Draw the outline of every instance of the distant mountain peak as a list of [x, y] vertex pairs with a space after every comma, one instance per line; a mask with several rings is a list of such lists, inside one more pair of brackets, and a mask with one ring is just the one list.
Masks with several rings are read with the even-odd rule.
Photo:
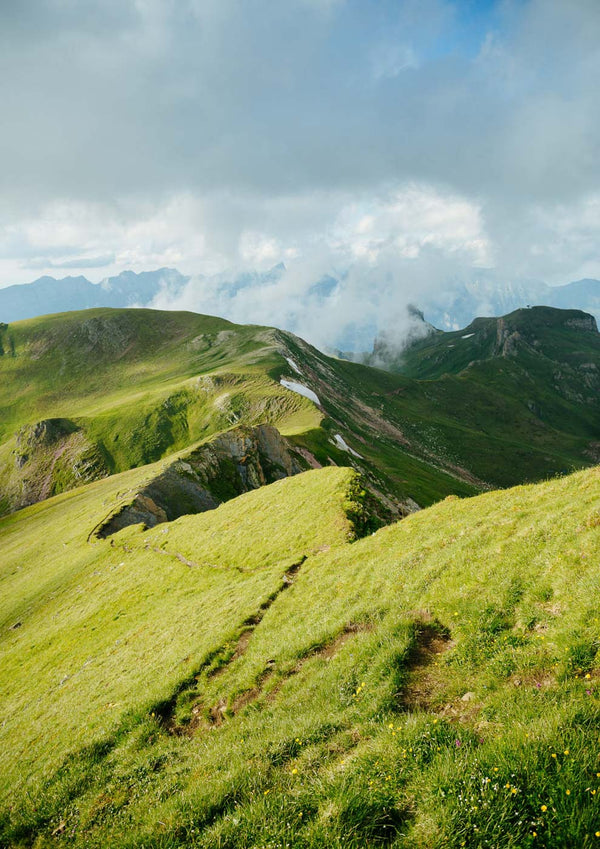
[[568, 367], [569, 363], [577, 369], [586, 360], [586, 351], [590, 352], [590, 361], [600, 355], [600, 341], [596, 319], [593, 315], [580, 310], [564, 310], [544, 305], [514, 310], [505, 316], [495, 317], [478, 317], [461, 330], [437, 331], [409, 340], [405, 346], [395, 350], [376, 344], [368, 363], [385, 369], [421, 379], [434, 379], [446, 374], [459, 374], [477, 363], [498, 359], [527, 357], [530, 364], [540, 358]]
[[104, 291], [123, 291], [123, 284], [128, 287], [137, 286], [141, 294], [149, 296], [149, 300], [144, 302], [144, 305], [150, 302], [164, 282], [177, 287], [185, 285], [189, 279], [174, 268], [164, 267], [153, 271], [135, 272], [129, 269], [125, 270], [114, 276], [104, 278], [99, 285]]
[[588, 278], [566, 284], [562, 286], [550, 286], [538, 280], [522, 278], [507, 278], [490, 269], [466, 271], [463, 278], [455, 278], [447, 285], [433, 290], [421, 305], [428, 320], [443, 330], [458, 330], [468, 325], [478, 316], [500, 317], [532, 304], [541, 304], [561, 309], [581, 309], [600, 318], [600, 281]]

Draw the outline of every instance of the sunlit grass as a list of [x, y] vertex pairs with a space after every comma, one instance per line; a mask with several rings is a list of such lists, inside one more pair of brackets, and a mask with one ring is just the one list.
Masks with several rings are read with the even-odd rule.
[[[544, 484], [491, 493], [469, 500], [450, 499], [352, 544], [346, 514], [352, 471], [334, 468], [304, 474], [245, 495], [208, 514], [183, 518], [145, 533], [131, 527], [109, 541], [86, 542], [90, 524], [142, 475], [141, 469], [60, 497], [0, 522], [1, 572], [3, 842], [54, 846], [60, 839], [80, 846], [340, 846], [452, 847], [593, 846], [598, 842], [600, 785], [599, 616], [596, 603], [600, 557], [600, 471], [594, 469]], [[419, 649], [424, 632], [444, 635], [434, 653]], [[288, 580], [283, 573], [308, 556]]]

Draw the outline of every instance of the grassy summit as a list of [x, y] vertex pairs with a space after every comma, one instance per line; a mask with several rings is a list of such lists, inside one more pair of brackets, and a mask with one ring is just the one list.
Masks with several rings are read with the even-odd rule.
[[[6, 512], [103, 476], [147, 464], [192, 446], [236, 425], [272, 424], [312, 455], [312, 464], [351, 464], [353, 455], [337, 446], [333, 434], [339, 430], [350, 443], [365, 441], [366, 467], [394, 502], [412, 497], [424, 504], [455, 490], [464, 494], [476, 491], [471, 475], [435, 467], [421, 451], [409, 452], [391, 423], [383, 421], [374, 407], [369, 384], [361, 389], [336, 372], [336, 363], [290, 335], [268, 328], [234, 325], [219, 319], [187, 313], [101, 309], [39, 318], [6, 326], [2, 332], [3, 354], [0, 358], [0, 375], [6, 388], [0, 414], [0, 512]], [[322, 408], [280, 384], [281, 377], [319, 388]], [[299, 376], [291, 363], [292, 354], [298, 360]], [[348, 408], [349, 396], [356, 396], [355, 408]], [[337, 419], [324, 414], [331, 410]]]
[[[530, 481], [595, 463], [599, 457], [600, 337], [584, 313], [536, 308], [499, 319], [479, 319], [461, 334], [436, 334], [406, 351], [404, 365], [411, 377], [330, 358], [291, 334], [270, 328], [234, 325], [220, 319], [188, 313], [100, 309], [44, 317], [0, 327], [0, 377], [4, 390], [0, 407], [0, 515], [90, 481], [189, 451], [231, 427], [273, 424], [304, 457], [306, 466], [349, 465], [364, 473], [371, 488], [391, 516], [402, 516], [415, 505], [425, 506], [450, 494], [467, 495], [493, 487]], [[316, 394], [320, 405], [280, 384], [281, 379]]]
[[145, 532], [129, 527], [105, 541], [88, 536], [100, 517], [148, 472], [139, 469], [67, 493], [0, 520], [1, 784], [0, 841], [7, 846], [233, 847], [274, 846], [324, 847], [595, 846], [600, 838], [599, 671], [600, 625], [595, 596], [600, 576], [600, 473], [596, 467], [561, 479], [462, 500], [451, 498], [355, 542], [351, 518], [361, 511], [362, 493], [353, 470], [328, 468], [288, 478], [233, 499], [210, 513], [183, 517]]

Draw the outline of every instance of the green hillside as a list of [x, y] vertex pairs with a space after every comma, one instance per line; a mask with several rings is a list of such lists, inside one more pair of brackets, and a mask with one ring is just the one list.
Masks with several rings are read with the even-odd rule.
[[[334, 432], [341, 429], [344, 439], [368, 442], [365, 470], [371, 477], [373, 487], [383, 490], [395, 515], [404, 515], [407, 497], [426, 504], [453, 491], [466, 494], [476, 491], [471, 474], [457, 471], [437, 457], [434, 465], [416, 443], [414, 450], [372, 406], [371, 389], [336, 373], [336, 362], [291, 336], [269, 328], [237, 326], [219, 319], [187, 313], [104, 309], [44, 317], [3, 327], [0, 373], [4, 388], [0, 414], [0, 513], [21, 507], [95, 479], [150, 463], [195, 445], [233, 426], [271, 423], [306, 452], [307, 465], [354, 463], [354, 456], [335, 445]], [[322, 407], [279, 384], [280, 377], [314, 383], [322, 390]], [[336, 422], [326, 414], [336, 408], [329, 396], [341, 398], [346, 409], [349, 393], [358, 391], [354, 408], [342, 410]], [[306, 376], [298, 376], [289, 361], [293, 352]]]
[[564, 310], [548, 307], [534, 307], [517, 310], [501, 318], [478, 318], [462, 330], [449, 332], [435, 331], [411, 343], [392, 364], [394, 370], [412, 377], [423, 379], [435, 379], [447, 374], [458, 374], [479, 363], [495, 359], [526, 358], [529, 365], [537, 364], [539, 369], [543, 358], [549, 363], [560, 364], [568, 370], [579, 371], [579, 377], [595, 369], [585, 368], [586, 364], [597, 362], [600, 351], [600, 341], [595, 318], [578, 310]]
[[[369, 488], [393, 518], [452, 494], [468, 495], [493, 487], [537, 480], [597, 462], [600, 450], [599, 400], [600, 337], [584, 313], [536, 308], [499, 319], [478, 319], [467, 333], [437, 335], [415, 344], [405, 356], [406, 376], [330, 358], [294, 336], [271, 328], [233, 325], [223, 320], [189, 313], [101, 309], [44, 317], [0, 327], [0, 377], [4, 390], [0, 404], [0, 515], [97, 479], [188, 452], [230, 428], [272, 424], [286, 437], [306, 468], [333, 464], [351, 466], [364, 474]], [[319, 405], [280, 384], [280, 379], [301, 384], [318, 396]]]
[[99, 520], [151, 471], [134, 470], [58, 496], [0, 520], [0, 801], [1, 846], [159, 847], [462, 847], [592, 847], [600, 842], [599, 668], [600, 624], [596, 601], [600, 572], [600, 472], [597, 467], [561, 479], [461, 500], [453, 497], [355, 542], [357, 519], [365, 510], [364, 493], [352, 469], [326, 468], [284, 479], [241, 496], [208, 513], [183, 517], [147, 531], [132, 526], [103, 541], [89, 535]]
[[600, 461], [600, 335], [593, 317], [577, 310], [560, 310], [547, 307], [534, 307], [517, 311], [501, 318], [478, 318], [470, 326], [455, 332], [435, 331], [412, 343], [398, 355], [381, 348], [376, 358], [393, 372], [412, 378], [408, 388], [402, 390], [402, 400], [429, 423], [432, 443], [486, 480], [505, 487], [516, 482], [515, 473], [521, 474], [521, 480], [536, 480], [535, 469], [545, 467], [545, 474], [558, 473], [578, 464]]
[[[9, 508], [16, 500], [18, 507], [64, 490], [82, 482], [149, 463], [242, 421], [247, 424], [265, 420], [302, 428], [319, 425], [320, 415], [299, 397], [285, 391], [266, 376], [266, 371], [277, 363], [272, 344], [257, 327], [235, 327], [224, 320], [187, 313], [104, 309], [44, 317], [7, 326], [2, 337], [4, 356], [0, 356], [0, 370], [5, 388], [0, 418], [0, 467], [0, 489]], [[40, 433], [39, 422], [51, 424]], [[71, 456], [65, 469], [64, 455]]]

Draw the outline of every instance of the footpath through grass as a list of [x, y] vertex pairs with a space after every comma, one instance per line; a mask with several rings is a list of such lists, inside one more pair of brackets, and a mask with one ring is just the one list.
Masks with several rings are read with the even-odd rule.
[[330, 468], [300, 475], [247, 494], [208, 514], [183, 518], [145, 533], [130, 527], [108, 541], [87, 542], [87, 532], [138, 471], [56, 498], [0, 522], [1, 571], [2, 805], [0, 839], [6, 846], [225, 847], [585, 847], [600, 846], [600, 625], [596, 594], [600, 578], [600, 471], [597, 467], [565, 478], [462, 500], [453, 497], [354, 543], [348, 517], [361, 507], [353, 471]]

